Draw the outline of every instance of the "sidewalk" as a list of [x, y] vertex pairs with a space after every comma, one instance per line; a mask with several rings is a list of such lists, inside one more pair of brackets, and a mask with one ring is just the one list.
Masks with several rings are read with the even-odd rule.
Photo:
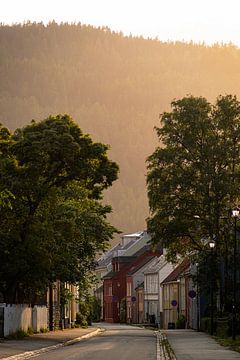
[[235, 360], [240, 359], [240, 353], [230, 350], [220, 345], [209, 335], [205, 333], [187, 329], [188, 330], [166, 330], [162, 331], [167, 337], [167, 339], [171, 347], [175, 354], [177, 360]]
[[27, 337], [22, 340], [0, 340], [0, 359], [17, 360], [26, 359], [30, 358], [33, 354], [37, 354], [41, 353], [46, 352], [59, 347], [68, 345], [96, 335], [103, 330], [95, 327], [90, 327], [86, 329], [79, 328], [60, 330], [50, 332], [42, 334], [37, 334]]

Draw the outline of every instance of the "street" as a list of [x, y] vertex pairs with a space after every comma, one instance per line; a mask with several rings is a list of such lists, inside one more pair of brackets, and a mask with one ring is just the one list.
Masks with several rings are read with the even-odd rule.
[[100, 335], [91, 339], [74, 344], [70, 346], [62, 347], [56, 350], [36, 356], [32, 357], [32, 359], [45, 360], [60, 360], [64, 359], [73, 360], [106, 360], [110, 359], [123, 360], [156, 360], [156, 337], [153, 331], [129, 326], [112, 324], [114, 325], [104, 324], [103, 327], [107, 330]]

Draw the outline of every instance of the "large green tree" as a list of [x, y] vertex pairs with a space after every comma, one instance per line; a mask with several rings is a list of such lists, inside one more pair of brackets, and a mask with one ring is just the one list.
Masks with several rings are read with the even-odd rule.
[[[169, 258], [175, 259], [179, 254], [197, 259], [200, 265], [201, 280], [198, 276], [199, 286], [208, 297], [209, 291], [209, 271], [213, 272], [212, 266], [209, 270], [209, 258], [208, 241], [214, 239], [216, 243], [214, 254], [214, 281], [216, 289], [213, 291], [218, 294], [220, 313], [232, 311], [233, 285], [233, 253], [234, 249], [233, 222], [231, 211], [235, 206], [239, 205], [240, 195], [240, 104], [235, 96], [227, 95], [218, 97], [214, 105], [210, 104], [205, 98], [189, 96], [172, 102], [172, 111], [161, 115], [161, 127], [156, 129], [161, 144], [148, 159], [148, 170], [147, 181], [149, 202], [151, 214], [146, 223], [154, 244], [160, 243], [167, 248]], [[237, 254], [237, 263], [239, 263], [239, 254]]]
[[[217, 250], [223, 254], [231, 241], [229, 234], [232, 225], [229, 211], [238, 203], [240, 191], [240, 104], [235, 96], [226, 95], [218, 97], [215, 105], [210, 104], [205, 98], [189, 96], [172, 102], [172, 111], [161, 115], [161, 127], [156, 128], [157, 133], [161, 144], [148, 159], [148, 170], [147, 181], [149, 202], [151, 214], [147, 221], [148, 229], [152, 236], [153, 243], [159, 242], [169, 250], [169, 256], [174, 257], [179, 253], [185, 255], [195, 250], [201, 250], [203, 246], [203, 239], [215, 238], [217, 243]], [[228, 234], [228, 242], [226, 242], [226, 234]]]
[[12, 134], [2, 125], [0, 135], [0, 191], [7, 191], [12, 194], [11, 207], [0, 207], [0, 291], [3, 295], [6, 302], [15, 302], [30, 299], [34, 302], [34, 297], [39, 291], [43, 291], [49, 283], [57, 278], [72, 283], [77, 283], [84, 279], [85, 274], [92, 268], [95, 256], [97, 252], [104, 249], [116, 230], [108, 222], [106, 217], [112, 208], [102, 205], [103, 190], [109, 187], [117, 177], [118, 165], [107, 157], [108, 146], [100, 143], [94, 143], [88, 135], [83, 134], [78, 125], [67, 115], [49, 116], [43, 121], [37, 123], [33, 121], [30, 125], [16, 131]]

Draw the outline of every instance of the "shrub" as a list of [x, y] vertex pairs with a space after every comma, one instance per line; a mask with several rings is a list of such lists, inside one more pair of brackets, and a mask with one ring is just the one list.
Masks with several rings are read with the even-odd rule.
[[49, 330], [46, 328], [42, 328], [41, 326], [40, 331], [40, 333], [47, 333]]
[[200, 327], [203, 332], [207, 332], [210, 333], [210, 319], [209, 317], [205, 317], [201, 319], [201, 322]]
[[23, 330], [22, 329], [18, 329], [18, 330], [12, 333], [11, 333], [7, 336], [6, 337], [7, 339], [12, 340], [17, 340], [22, 339], [29, 336], [29, 334]]
[[183, 329], [185, 328], [186, 320], [184, 315], [180, 315], [177, 321], [176, 322], [176, 328], [179, 329]]

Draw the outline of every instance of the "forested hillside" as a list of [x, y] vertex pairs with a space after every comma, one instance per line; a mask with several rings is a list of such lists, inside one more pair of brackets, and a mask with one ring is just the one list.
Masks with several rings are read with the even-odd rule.
[[212, 47], [182, 43], [164, 43], [160, 41], [133, 37], [125, 37], [121, 34], [112, 32], [106, 28], [96, 28], [79, 24], [60, 24], [52, 23], [47, 26], [29, 23], [24, 25], [0, 26], [0, 121], [12, 130], [28, 123], [33, 119], [40, 120], [51, 114], [68, 113], [78, 122], [83, 131], [91, 134], [94, 140], [110, 144], [111, 148], [110, 157], [120, 165], [120, 178], [106, 194], [106, 201], [112, 204], [114, 211], [111, 218], [114, 225], [124, 232], [129, 232], [144, 229], [148, 210], [145, 181], [146, 169], [145, 158], [151, 154], [156, 144], [156, 138], [153, 127], [158, 124], [159, 113], [169, 109], [169, 105], [172, 100], [190, 94], [196, 96], [201, 95], [207, 97], [209, 101], [214, 101], [217, 95], [230, 93], [240, 96], [240, 50], [232, 46], [224, 46], [216, 45]]

